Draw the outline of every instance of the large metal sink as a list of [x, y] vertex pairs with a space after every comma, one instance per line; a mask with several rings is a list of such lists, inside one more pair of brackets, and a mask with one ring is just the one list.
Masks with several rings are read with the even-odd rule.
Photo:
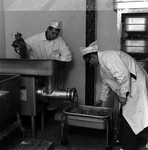
[[[20, 114], [22, 115], [31, 116], [32, 137], [35, 138], [35, 116], [36, 116], [40, 113], [42, 113], [41, 122], [41, 127], [43, 132], [44, 130], [44, 119], [43, 115], [44, 111], [44, 106], [38, 102], [37, 98], [36, 91], [40, 86], [45, 86], [47, 89], [48, 93], [52, 93], [54, 89], [58, 88], [59, 84], [63, 82], [63, 80], [62, 79], [59, 83], [60, 78], [59, 78], [63, 73], [63, 72], [66, 68], [66, 62], [56, 61], [57, 60], [39, 59], [21, 59], [5, 58], [1, 58], [0, 61], [0, 73], [18, 74], [20, 75], [19, 79], [20, 83], [20, 88], [21, 94], [20, 101], [21, 99]], [[0, 91], [0, 94], [5, 94]], [[17, 83], [13, 83], [14, 86]], [[53, 102], [55, 106], [55, 101], [53, 101]], [[10, 89], [16, 89], [14, 88], [10, 87], [12, 88]], [[50, 105], [51, 107], [51, 103], [50, 101]], [[5, 79], [1, 77], [2, 78], [3, 80]], [[13, 97], [12, 94], [11, 97]], [[59, 106], [59, 101], [58, 104]]]
[[3, 73], [12, 73], [26, 75], [44, 76], [52, 76], [64, 70], [65, 70], [66, 64], [66, 62], [56, 61], [57, 60], [41, 59], [17, 59], [1, 58], [0, 61], [0, 72]]

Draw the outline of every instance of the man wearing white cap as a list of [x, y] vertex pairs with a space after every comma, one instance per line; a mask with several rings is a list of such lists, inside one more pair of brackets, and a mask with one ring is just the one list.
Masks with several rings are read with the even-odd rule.
[[72, 60], [72, 53], [68, 46], [66, 44], [64, 40], [59, 36], [60, 30], [60, 22], [56, 21], [52, 21], [46, 31], [28, 38], [24, 40], [27, 46], [29, 52], [30, 58], [31, 59], [49, 59], [63, 61], [67, 61], [67, 62]]
[[122, 107], [121, 128], [120, 126], [122, 133], [122, 139], [120, 139], [122, 144], [122, 150], [137, 150], [137, 139], [138, 134], [142, 131], [147, 127], [148, 127], [148, 93], [147, 89], [148, 85], [148, 76], [146, 72], [135, 59], [126, 53], [122, 51], [110, 50], [102, 51], [98, 51], [98, 46], [96, 41], [89, 46], [85, 48], [80, 48], [81, 53], [82, 52], [84, 60], [90, 64], [91, 65], [96, 67], [99, 65], [100, 69], [100, 73], [102, 80], [102, 87], [99, 100], [97, 101], [95, 105], [98, 106], [102, 106], [101, 102], [103, 101], [107, 101], [110, 93], [110, 90], [113, 90], [119, 97], [119, 101]]
[[[62, 61], [66, 62], [70, 62], [72, 59], [72, 53], [68, 46], [67, 46], [65, 41], [63, 40], [61, 36], [59, 36], [60, 30], [60, 22], [56, 21], [52, 21], [46, 31], [30, 37], [26, 39], [25, 40], [29, 54], [30, 59], [46, 59]], [[62, 105], [62, 101], [51, 101], [50, 100], [48, 109], [49, 111], [54, 110], [58, 108]], [[63, 79], [61, 74], [58, 74], [56, 77], [58, 83], [60, 87], [58, 88], [62, 88], [63, 86], [62, 79]], [[52, 120], [54, 118], [51, 118], [51, 122]]]

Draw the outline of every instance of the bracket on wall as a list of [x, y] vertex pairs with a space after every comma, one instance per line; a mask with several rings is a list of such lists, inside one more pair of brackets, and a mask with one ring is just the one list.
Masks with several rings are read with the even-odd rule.
[[[86, 0], [86, 47], [90, 45], [89, 44], [95, 41], [96, 39], [96, 12], [95, 8], [96, 4], [96, 0]], [[85, 69], [85, 77], [86, 75], [85, 80], [86, 78], [85, 83], [85, 103], [86, 105], [90, 105], [93, 106], [94, 104], [94, 67], [92, 67], [87, 63], [86, 62]]]

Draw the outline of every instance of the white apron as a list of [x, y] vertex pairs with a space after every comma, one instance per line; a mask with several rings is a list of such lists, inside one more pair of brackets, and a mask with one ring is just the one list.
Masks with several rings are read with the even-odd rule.
[[[115, 92], [116, 92], [119, 97], [126, 97], [126, 92], [129, 91], [130, 93], [128, 97], [127, 96], [127, 101], [126, 105], [123, 106], [123, 115], [131, 127], [134, 133], [137, 134], [142, 131], [142, 130], [148, 126], [148, 93], [147, 89], [148, 81], [148, 76], [144, 69], [133, 59], [128, 55], [125, 53], [121, 51], [111, 51], [113, 52], [107, 51], [101, 51], [103, 52], [98, 52], [98, 56], [100, 64], [100, 73], [103, 81], [102, 88], [100, 96], [100, 99], [105, 101], [107, 98], [109, 92], [109, 88], [110, 88]], [[130, 76], [130, 73], [132, 73], [136, 79]]]

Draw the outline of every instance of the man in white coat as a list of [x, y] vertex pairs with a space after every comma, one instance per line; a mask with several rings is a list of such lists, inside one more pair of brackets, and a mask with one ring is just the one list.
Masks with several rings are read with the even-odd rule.
[[[25, 41], [29, 54], [29, 58], [32, 59], [46, 59], [62, 61], [67, 62], [71, 62], [73, 58], [71, 49], [69, 47], [60, 35], [59, 35], [61, 30], [61, 26], [59, 21], [52, 21], [49, 25], [46, 31], [41, 33], [37, 34], [25, 39]], [[50, 101], [49, 104], [48, 110], [54, 110], [58, 108], [62, 105], [62, 102], [58, 101]], [[63, 88], [62, 77], [62, 75], [58, 74], [58, 80], [60, 87], [57, 88]], [[59, 80], [60, 78], [61, 80], [60, 82]]]
[[68, 62], [72, 60], [72, 52], [69, 48], [66, 43], [59, 34], [61, 29], [60, 28], [60, 22], [58, 21], [52, 21], [46, 31], [32, 36], [26, 39], [25, 40], [26, 45], [29, 52], [30, 59], [48, 59], [55, 60], [64, 61]]
[[69, 48], [66, 43], [59, 34], [61, 30], [59, 21], [52, 21], [46, 31], [32, 36], [25, 39], [24, 40], [21, 36], [23, 35], [21, 33], [17, 33], [15, 36], [15, 40], [12, 44], [12, 45], [17, 53], [21, 56], [21, 58], [40, 59], [47, 59], [63, 61], [70, 62], [72, 59], [72, 52]]
[[122, 143], [122, 148], [120, 149], [127, 150], [136, 150], [137, 148], [137, 135], [147, 127], [148, 127], [148, 90], [147, 92], [148, 84], [148, 76], [145, 70], [141, 67], [139, 63], [134, 60], [130, 55], [121, 51], [114, 50], [98, 51], [98, 46], [96, 42], [94, 42], [87, 47], [85, 48], [80, 48], [80, 52], [81, 51], [83, 55], [83, 59], [91, 65], [96, 67], [99, 65], [100, 69], [100, 73], [102, 80], [102, 87], [100, 95], [100, 99], [97, 101], [95, 105], [99, 105], [102, 101], [107, 101], [110, 93], [110, 90], [113, 90], [119, 97], [119, 102], [121, 103], [122, 109], [122, 118], [121, 116], [122, 127], [121, 125], [123, 135], [121, 143]]

